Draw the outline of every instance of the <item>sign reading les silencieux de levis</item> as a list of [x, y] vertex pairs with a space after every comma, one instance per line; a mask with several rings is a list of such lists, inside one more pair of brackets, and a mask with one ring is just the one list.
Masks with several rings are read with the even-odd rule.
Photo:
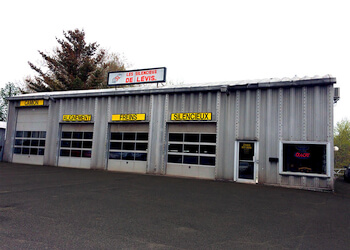
[[166, 80], [166, 69], [167, 68], [163, 67], [161, 68], [139, 69], [140, 70], [123, 71], [109, 72], [108, 75], [108, 85], [110, 86], [121, 85], [138, 84], [145, 83], [150, 83], [165, 82]]

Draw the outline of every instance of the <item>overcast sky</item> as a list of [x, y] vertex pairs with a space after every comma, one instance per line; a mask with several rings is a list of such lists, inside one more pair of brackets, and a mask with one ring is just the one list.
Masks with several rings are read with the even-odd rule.
[[98, 42], [104, 48], [123, 55], [131, 66], [129, 69], [137, 69], [157, 67], [167, 67], [167, 79], [175, 83], [192, 83], [256, 79], [331, 75], [337, 78], [336, 87], [340, 87], [341, 99], [335, 106], [335, 123], [345, 117], [350, 119], [350, 99], [348, 94], [350, 90], [349, 62], [350, 58], [350, 18], [347, 0], [295, 0], [291, 1], [255, 0], [228, 1], [182, 0], [171, 1], [159, 0], [136, 1], [130, 0], [97, 1], [63, 0], [57, 1], [41, 0], [2, 1], [0, 12], [1, 37], [0, 42], [0, 88], [9, 82], [20, 83], [26, 76], [35, 74], [28, 65], [28, 60], [38, 65], [41, 59], [38, 50], [50, 53], [57, 44], [55, 37], [63, 39], [63, 32], [77, 28], [85, 30], [87, 42]]

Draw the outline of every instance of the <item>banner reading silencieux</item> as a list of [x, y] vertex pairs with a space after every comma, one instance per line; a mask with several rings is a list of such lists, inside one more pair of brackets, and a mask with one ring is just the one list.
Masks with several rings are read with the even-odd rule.
[[212, 113], [172, 113], [171, 116], [171, 120], [174, 121], [205, 121], [212, 120]]

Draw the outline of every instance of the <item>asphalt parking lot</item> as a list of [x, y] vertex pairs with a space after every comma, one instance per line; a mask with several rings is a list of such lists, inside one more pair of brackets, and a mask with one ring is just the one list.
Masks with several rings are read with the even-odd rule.
[[350, 183], [346, 183], [341, 179], [337, 179], [335, 193], [327, 193], [281, 188], [268, 186], [164, 177], [160, 176], [139, 175], [99, 171], [0, 163], [0, 249], [348, 249], [350, 230]]

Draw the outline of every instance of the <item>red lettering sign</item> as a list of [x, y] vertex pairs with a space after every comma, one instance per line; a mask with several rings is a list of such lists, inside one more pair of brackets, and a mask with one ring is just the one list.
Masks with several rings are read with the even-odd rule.
[[298, 152], [293, 155], [297, 158], [302, 159], [306, 159], [310, 157], [310, 153], [302, 152]]

